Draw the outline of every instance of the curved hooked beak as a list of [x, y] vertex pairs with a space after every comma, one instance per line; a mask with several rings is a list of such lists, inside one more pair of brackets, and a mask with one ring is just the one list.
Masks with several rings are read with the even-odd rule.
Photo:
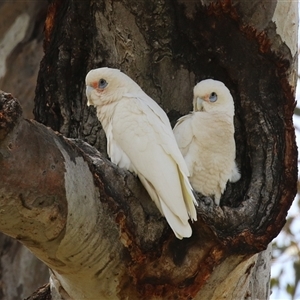
[[94, 105], [92, 101], [91, 100], [91, 93], [94, 88], [90, 86], [87, 85], [86, 88], [86, 95], [88, 100], [87, 102], [87, 106]]
[[207, 94], [202, 97], [197, 96], [197, 97], [194, 98], [194, 110], [197, 111], [203, 111], [204, 109], [204, 102], [210, 102], [209, 99], [209, 94]]
[[203, 104], [204, 100], [202, 98], [198, 97], [197, 97], [195, 98], [194, 99], [194, 111], [202, 111], [203, 109]]

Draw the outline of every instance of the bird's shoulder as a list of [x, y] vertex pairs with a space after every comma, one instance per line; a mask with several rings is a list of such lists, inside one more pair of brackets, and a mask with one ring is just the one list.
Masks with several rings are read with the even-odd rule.
[[[122, 148], [133, 147], [129, 145], [128, 140], [134, 145], [135, 149], [142, 151], [149, 149], [160, 149], [173, 158], [184, 172], [187, 173], [185, 164], [177, 145], [169, 120], [166, 114], [162, 109], [155, 101], [145, 94], [143, 95], [134, 95], [130, 94], [123, 98], [123, 103], [117, 107], [116, 111], [122, 119], [117, 116], [114, 121], [113, 132], [115, 138], [120, 144]], [[125, 114], [125, 118], [121, 116]]]
[[173, 132], [175, 136], [178, 145], [180, 149], [184, 156], [189, 150], [189, 147], [192, 142], [194, 135], [192, 124], [194, 112], [191, 113], [184, 116], [179, 119], [174, 127]]
[[156, 102], [146, 95], [140, 94], [126, 94], [118, 104], [115, 109], [114, 115], [111, 121], [112, 125], [112, 134], [117, 141], [123, 144], [129, 140], [133, 143], [141, 150], [143, 150], [150, 146], [159, 145], [163, 147], [170, 152], [170, 148], [174, 147], [174, 143], [176, 144], [168, 117]]
[[159, 118], [161, 122], [168, 126], [169, 126], [169, 120], [166, 114], [163, 109], [159, 106], [159, 104], [146, 94], [144, 93], [141, 93], [137, 94], [126, 94], [125, 97], [135, 104], [135, 109], [140, 112], [143, 113], [148, 116], [150, 115], [154, 115], [158, 118]]
[[125, 121], [125, 120], [140, 126], [148, 126], [152, 128], [157, 131], [162, 131], [169, 134], [172, 131], [169, 120], [166, 114], [163, 110], [154, 100], [144, 93], [140, 93], [134, 94], [130, 93], [124, 95], [122, 99], [118, 103], [115, 110], [115, 119]]
[[187, 125], [192, 121], [193, 115], [194, 113], [192, 112], [179, 118], [176, 123], [174, 127], [174, 129], [179, 127], [183, 125]]

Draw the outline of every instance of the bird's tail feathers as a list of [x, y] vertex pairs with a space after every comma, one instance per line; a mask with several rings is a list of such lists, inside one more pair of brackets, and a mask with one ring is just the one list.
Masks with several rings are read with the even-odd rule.
[[174, 233], [177, 238], [180, 239], [185, 238], [189, 238], [192, 234], [192, 230], [190, 225], [187, 219], [185, 223], [180, 219], [166, 206], [164, 202], [160, 199], [160, 203], [162, 208], [163, 214]]
[[161, 201], [160, 201], [156, 192], [153, 186], [145, 177], [140, 174], [138, 175], [140, 180], [147, 191], [150, 197], [154, 202], [161, 213], [163, 216], [163, 211], [161, 205]]
[[238, 180], [242, 177], [241, 176], [239, 169], [236, 164], [235, 162], [234, 164], [234, 168], [232, 169], [231, 176], [229, 180], [231, 181], [229, 182], [236, 183], [234, 182], [240, 181]]
[[183, 196], [187, 210], [188, 213], [192, 221], [197, 221], [197, 214], [195, 206], [198, 206], [198, 204], [194, 196], [192, 189], [192, 187], [187, 177], [178, 169], [179, 177], [180, 175], [180, 180]]
[[189, 223], [188, 224], [188, 220], [182, 220], [172, 212], [169, 208], [164, 202], [157, 194], [154, 188], [150, 182], [144, 177], [140, 174], [138, 175], [142, 183], [143, 184], [152, 200], [153, 200], [163, 216], [165, 216], [166, 219], [169, 225], [178, 239], [187, 238], [191, 236], [192, 234], [192, 230]]

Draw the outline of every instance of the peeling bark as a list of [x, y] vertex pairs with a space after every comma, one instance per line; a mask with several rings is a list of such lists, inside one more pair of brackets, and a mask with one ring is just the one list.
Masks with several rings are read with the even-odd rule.
[[[27, 118], [33, 118], [34, 97], [37, 77], [40, 62], [43, 56], [43, 25], [46, 15], [47, 1], [33, 1], [29, 0], [19, 1], [0, 1], [1, 26], [0, 31], [0, 88], [13, 94], [19, 96], [23, 110], [23, 116]], [[0, 299], [23, 299], [43, 284], [49, 281], [49, 273], [48, 268], [33, 255], [29, 250], [13, 239], [0, 233], [0, 243], [1, 247], [0, 256]]]
[[[36, 93], [35, 117], [38, 121], [63, 134], [66, 138], [36, 122], [23, 120], [18, 102], [7, 94], [2, 94], [0, 102], [0, 200], [0, 230], [23, 243], [52, 270], [52, 295], [65, 298], [140, 299], [217, 299], [221, 297], [253, 299], [268, 296], [269, 258], [270, 248], [263, 252], [282, 227], [296, 191], [297, 173], [297, 154], [292, 117], [294, 106], [296, 52], [291, 46], [296, 39], [296, 15], [293, 15], [292, 4], [272, 3], [264, 6], [263, 14], [259, 14], [260, 2], [242, 3], [235, 1], [204, 1], [200, 3], [182, 0], [175, 3], [164, 1], [158, 3], [126, 1], [110, 2], [54, 0], [50, 3], [45, 28], [45, 56], [42, 62]], [[210, 77], [223, 81], [230, 89], [235, 100], [236, 114], [235, 120], [238, 164], [243, 177], [237, 184], [229, 184], [218, 208], [211, 199], [199, 197], [198, 221], [193, 224], [193, 237], [180, 241], [176, 239], [139, 182], [131, 173], [118, 169], [105, 158], [105, 136], [92, 108], [87, 108], [84, 93], [84, 76], [90, 68], [101, 66], [119, 67], [139, 83], [147, 93], [165, 109], [172, 123], [181, 115], [187, 113], [191, 106], [191, 91], [196, 81]], [[280, 17], [279, 11], [285, 11], [294, 17], [295, 24]], [[263, 275], [259, 280], [258, 273]]]
[[[55, 70], [47, 68], [51, 57], [53, 61], [53, 50], [61, 36], [66, 34], [68, 24], [49, 40], [39, 79], [37, 94], [36, 116], [38, 120], [70, 137], [81, 137], [105, 154], [105, 137], [93, 110], [85, 106], [84, 87], [78, 86], [74, 89], [73, 78], [66, 78], [61, 71], [66, 69], [72, 74], [80, 74], [76, 79], [83, 84], [84, 75], [92, 67], [106, 66], [119, 67], [138, 82], [149, 95], [163, 106], [173, 124], [179, 116], [188, 112], [191, 107], [191, 91], [196, 81], [209, 77], [223, 81], [230, 89], [235, 100], [236, 114], [235, 120], [237, 147], [237, 160], [242, 172], [242, 180], [235, 185], [231, 185], [223, 198], [223, 209], [202, 205], [201, 211], [205, 211], [202, 217], [213, 227], [218, 236], [227, 237], [240, 234], [241, 239], [236, 239], [243, 245], [252, 244], [254, 249], [264, 249], [268, 243], [282, 228], [288, 208], [295, 192], [295, 174], [296, 154], [294, 130], [292, 122], [292, 116], [295, 104], [294, 97], [296, 77], [295, 61], [297, 56], [291, 45], [296, 44], [297, 18], [296, 4], [292, 2], [262, 4], [258, 1], [246, 3], [223, 1], [202, 1], [203, 7], [196, 2], [182, 1], [172, 4], [162, 1], [159, 5], [140, 3], [130, 1], [97, 3], [93, 2], [89, 12], [95, 18], [86, 20], [80, 19], [81, 28], [90, 27], [90, 31], [78, 35], [82, 48], [77, 55], [85, 55], [84, 63], [77, 67], [72, 61], [77, 52], [67, 50], [72, 48], [72, 41], [68, 40], [60, 51], [69, 53], [65, 60], [57, 59], [58, 65]], [[87, 6], [81, 3], [76, 6], [70, 15], [69, 23], [78, 22], [76, 16], [77, 10], [86, 10]], [[81, 120], [80, 116], [73, 117], [73, 111], [77, 106], [82, 114], [83, 122], [79, 123], [75, 119]], [[280, 18], [279, 12], [284, 10], [292, 17], [288, 20]], [[53, 1], [52, 8], [60, 5], [60, 1]], [[47, 92], [45, 86], [55, 90], [55, 93]], [[267, 218], [277, 220], [267, 225]], [[266, 229], [271, 235], [264, 240]], [[71, 94], [66, 93], [66, 87], [71, 90]], [[61, 15], [56, 15], [59, 24]], [[261, 235], [261, 239], [253, 236], [257, 234]], [[273, 216], [265, 213], [270, 211]]]

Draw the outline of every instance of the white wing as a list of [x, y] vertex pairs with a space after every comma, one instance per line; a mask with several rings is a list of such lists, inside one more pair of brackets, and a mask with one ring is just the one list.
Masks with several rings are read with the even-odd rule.
[[129, 158], [124, 151], [120, 148], [118, 144], [115, 140], [113, 134], [112, 127], [112, 123], [110, 122], [106, 130], [107, 144], [107, 152], [112, 162], [119, 166], [119, 167], [136, 173], [136, 171], [131, 163], [130, 159]]
[[207, 196], [214, 195], [216, 204], [219, 204], [220, 197], [224, 190], [229, 179], [238, 180], [239, 174], [234, 161], [235, 157], [235, 144], [233, 136], [234, 130], [231, 118], [223, 114], [219, 114], [202, 112], [195, 112], [180, 119], [174, 129], [174, 134], [185, 159], [191, 175], [190, 182], [195, 190]]
[[195, 139], [195, 135], [194, 135], [192, 123], [193, 117], [193, 113], [189, 114], [184, 116], [179, 119], [178, 120], [173, 130], [174, 135], [179, 148], [186, 162], [190, 176], [194, 175], [193, 174], [193, 169], [194, 159], [190, 159], [196, 156], [191, 155], [191, 148], [193, 144]]
[[140, 178], [147, 191], [158, 207], [165, 216], [172, 229], [178, 238], [187, 237], [191, 236], [191, 229], [188, 222], [189, 216], [195, 221], [197, 218], [194, 203], [196, 203], [187, 178], [188, 171], [183, 158], [179, 150], [167, 117], [160, 107], [150, 98], [143, 94], [142, 97], [124, 97], [116, 105], [112, 121], [112, 135], [114, 143], [121, 149], [131, 162], [129, 169], [134, 170]]

